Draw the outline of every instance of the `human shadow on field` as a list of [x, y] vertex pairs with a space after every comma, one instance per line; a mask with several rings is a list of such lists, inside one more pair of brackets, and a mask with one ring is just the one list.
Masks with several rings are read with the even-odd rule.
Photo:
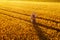
[[34, 28], [36, 31], [39, 38], [39, 40], [50, 40], [48, 36], [46, 36], [42, 30], [41, 31], [41, 27], [40, 29], [36, 23], [32, 23]]
[[36, 31], [37, 34], [39, 38], [39, 40], [50, 40], [48, 36], [46, 36], [42, 30], [40, 29], [42, 28], [37, 27], [40, 25], [37, 25], [36, 21], [36, 17], [34, 13], [31, 15], [31, 21], [33, 26]]

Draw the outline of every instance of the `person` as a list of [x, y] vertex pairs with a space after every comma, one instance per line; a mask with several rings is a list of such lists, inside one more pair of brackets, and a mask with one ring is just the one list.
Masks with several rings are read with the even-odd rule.
[[35, 13], [32, 13], [31, 17], [31, 21], [34, 25], [36, 22], [36, 17]]

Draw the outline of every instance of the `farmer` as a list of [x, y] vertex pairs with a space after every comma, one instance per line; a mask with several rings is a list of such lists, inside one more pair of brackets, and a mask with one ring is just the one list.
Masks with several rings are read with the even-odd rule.
[[35, 13], [32, 13], [31, 17], [31, 21], [34, 25], [36, 22], [36, 17]]

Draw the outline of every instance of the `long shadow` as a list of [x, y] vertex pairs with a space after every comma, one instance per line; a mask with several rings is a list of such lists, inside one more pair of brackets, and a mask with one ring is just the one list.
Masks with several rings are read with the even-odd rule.
[[39, 40], [50, 40], [48, 36], [46, 36], [42, 30], [40, 30], [42, 29], [37, 26], [40, 26], [35, 23], [33, 24], [32, 22], [34, 29], [35, 29], [37, 34], [39, 38]]
[[[60, 29], [52, 27], [53, 26], [48, 26], [40, 23], [36, 23], [36, 25], [41, 26], [48, 29], [55, 30], [58, 32], [60, 32]], [[11, 17], [21, 20], [31, 23], [33, 23], [29, 20], [27, 20], [20, 18], [9, 15], [2, 13], [0, 13], [1, 14]]]
[[[57, 23], [60, 23], [60, 21], [57, 21], [45, 18], [40, 17], [36, 17], [36, 18], [45, 20], [50, 21]], [[2, 10], [15, 13], [23, 15], [29, 16], [31, 15], [20, 13], [15, 11], [5, 10], [7, 9], [2, 9], [0, 8]]]

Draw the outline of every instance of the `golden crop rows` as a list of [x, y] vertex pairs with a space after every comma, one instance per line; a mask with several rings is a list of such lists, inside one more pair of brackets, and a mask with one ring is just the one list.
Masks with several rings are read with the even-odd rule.
[[[52, 5], [51, 4], [33, 4], [33, 3], [32, 4], [30, 3], [27, 4], [26, 3], [24, 4], [24, 3], [21, 3], [19, 4], [19, 3], [13, 3], [13, 4], [9, 3], [7, 4], [7, 3], [2, 3], [2, 4], [0, 4], [0, 39], [2, 40], [3, 39], [3, 40], [6, 39], [6, 40], [39, 40], [42, 39], [42, 37], [46, 37], [46, 38], [49, 38], [50, 40], [60, 40], [60, 38], [59, 38], [60, 36], [59, 35], [60, 35], [60, 32], [58, 32], [56, 30], [48, 29], [46, 27], [43, 26], [38, 26], [37, 24], [35, 28], [32, 23], [29, 22], [27, 22], [31, 20], [30, 15], [32, 14], [32, 12], [36, 12], [36, 15], [37, 17], [43, 18], [43, 19], [38, 19], [38, 18], [36, 18], [36, 21], [37, 23], [42, 24], [48, 26], [48, 27], [53, 27], [54, 28], [60, 29], [60, 16], [59, 13], [60, 11], [59, 10], [60, 8], [57, 8], [60, 7], [60, 5], [57, 4], [55, 5], [55, 4], [52, 4]], [[50, 20], [54, 20], [54, 22]], [[49, 20], [46, 20], [46, 19], [49, 19]], [[28, 20], [28, 21], [25, 21], [25, 20]], [[44, 34], [43, 36], [42, 34]], [[44, 19], [44, 18], [46, 18]], [[39, 34], [41, 34], [39, 35]], [[44, 35], [46, 35], [44, 36]], [[59, 22], [59, 23], [58, 22]], [[41, 38], [40, 37], [41, 37]]]

